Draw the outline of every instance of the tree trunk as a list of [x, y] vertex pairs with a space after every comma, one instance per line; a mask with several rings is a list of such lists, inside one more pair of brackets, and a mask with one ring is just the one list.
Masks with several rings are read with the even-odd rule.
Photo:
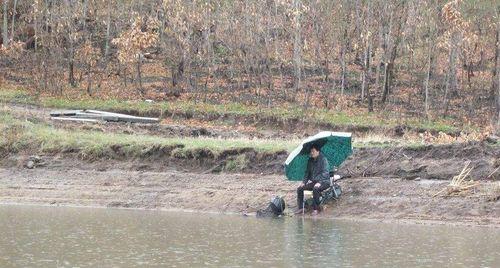
[[450, 85], [450, 89], [449, 93], [453, 93], [453, 95], [457, 95], [457, 84], [458, 86], [457, 77], [457, 62], [456, 64], [458, 49], [453, 46], [452, 47], [450, 57], [449, 67], [450, 69], [450, 79], [449, 81]]
[[[425, 114], [428, 119], [429, 116], [429, 104], [428, 106], [429, 98], [429, 87], [430, 79], [432, 71], [432, 49], [433, 48], [429, 47], [428, 56], [428, 67], [426, 77], [424, 84], [425, 97], [424, 100], [424, 106]], [[429, 44], [430, 46], [430, 41]]]
[[429, 96], [430, 80], [432, 76], [433, 71], [434, 59], [434, 51], [435, 35], [434, 37], [435, 28], [430, 24], [429, 23], [427, 35], [428, 34], [427, 44], [428, 43], [427, 68], [426, 77], [424, 83], [424, 110], [426, 118], [429, 118]]
[[2, 33], [3, 43], [4, 47], [7, 47], [9, 45], [8, 30], [8, 15], [7, 8], [8, 0], [3, 0], [3, 22]]
[[444, 115], [445, 117], [448, 113], [449, 103], [449, 96], [451, 92], [456, 93], [456, 66], [455, 62], [456, 58], [456, 49], [455, 44], [452, 44], [452, 47], [450, 48], [449, 55], [449, 62], [448, 71], [445, 89], [444, 104]]
[[176, 65], [172, 65], [171, 72], [172, 80], [172, 84], [173, 90], [178, 91], [178, 87], [177, 89], [179, 83], [182, 79], [184, 71], [184, 60], [182, 60]]
[[[391, 69], [390, 62], [390, 58], [388, 50], [391, 49], [390, 44], [390, 33], [392, 26], [393, 21], [393, 17], [392, 13], [391, 13], [388, 25], [384, 30], [384, 46], [383, 44], [384, 50], [384, 72], [383, 89], [382, 100], [381, 98], [382, 103], [385, 103], [390, 89], [389, 85], [390, 81], [390, 75], [389, 73]], [[388, 28], [388, 30], [385, 29]]]
[[137, 77], [139, 85], [138, 89], [142, 97], [143, 97], [145, 92], [144, 92], [142, 84], [142, 74], [141, 72], [142, 58], [140, 55], [139, 58], [137, 62]]
[[[206, 97], [208, 94], [208, 82], [212, 80], [214, 84], [218, 81], [213, 79], [214, 74], [213, 74], [215, 67], [214, 61], [212, 44], [210, 40], [211, 34], [211, 22], [212, 16], [211, 9], [207, 9], [204, 13], [205, 20], [204, 21], [205, 28], [202, 33], [204, 41], [206, 60], [205, 58], [206, 66], [206, 73], [207, 71], [204, 88], [205, 92], [204, 92]], [[212, 1], [208, 0], [209, 7]], [[213, 88], [218, 88], [215, 84]]]
[[443, 114], [446, 116], [448, 109], [448, 99], [449, 85], [450, 77], [450, 73], [448, 70], [448, 73], [446, 75], [445, 94], [444, 92], [444, 110]]
[[83, 12], [82, 21], [84, 33], [86, 30], [86, 26], [87, 14], [88, 4], [88, 0], [83, 0]]
[[497, 111], [497, 129], [500, 129], [500, 76], [496, 76], [498, 77], [497, 82], [497, 99], [496, 103]]
[[382, 103], [385, 103], [389, 94], [390, 94], [391, 90], [393, 76], [394, 62], [396, 58], [398, 42], [396, 42], [393, 47], [392, 50], [391, 55], [388, 62], [386, 62], [384, 72], [384, 89], [382, 99]]
[[37, 12], [34, 12], [39, 8], [36, 6], [33, 11], [34, 27], [34, 51], [37, 52], [38, 50], [38, 37], [37, 39], [38, 33], [38, 19]]
[[[497, 96], [496, 100], [497, 118], [497, 128], [500, 129], [500, 75], [497, 75]], [[498, 74], [498, 71], [497, 72]]]
[[494, 60], [494, 65], [492, 69], [492, 74], [491, 93], [491, 97], [495, 99], [496, 92], [498, 85], [498, 79], [497, 79], [499, 63], [498, 62], [500, 51], [499, 52], [500, 48], [499, 49], [500, 43], [500, 22], [499, 22], [496, 30], [495, 37], [494, 49], [495, 53]]
[[346, 63], [345, 59], [346, 47], [345, 42], [343, 39], [342, 43], [340, 59], [341, 61], [341, 95], [343, 95], [345, 90], [346, 84], [346, 71], [347, 73], [346, 67]]
[[383, 88], [382, 103], [385, 103], [390, 90], [390, 81], [391, 77], [390, 73], [392, 72], [392, 63], [388, 62], [386, 62], [384, 68], [384, 79]]
[[368, 99], [368, 112], [373, 112], [373, 102], [372, 97], [370, 93], [370, 88], [371, 72], [370, 65], [371, 45], [372, 47], [370, 40], [368, 46], [367, 50], [367, 54], [365, 64], [365, 70], [366, 68], [365, 74], [364, 81], [367, 99]]
[[[390, 48], [391, 50], [388, 58], [386, 58], [386, 61], [384, 73], [384, 89], [382, 99], [382, 103], [385, 103], [389, 94], [391, 90], [393, 75], [394, 66], [397, 55], [397, 50], [402, 37], [401, 34], [402, 27], [406, 22], [407, 18], [406, 14], [399, 15], [399, 19], [396, 27], [397, 27], [396, 31], [393, 35], [394, 42]], [[395, 10], [395, 12], [404, 12], [405, 7], [401, 5], [401, 10]], [[403, 5], [406, 3], [404, 1], [400, 3]]]
[[[270, 107], [272, 103], [270, 102], [272, 101], [268, 94], [270, 94], [274, 95], [275, 88], [274, 84], [273, 75], [271, 70], [272, 60], [271, 42], [272, 37], [270, 32], [269, 29], [271, 29], [272, 25], [272, 21], [268, 20], [265, 26], [266, 27], [265, 36], [265, 61], [263, 73], [265, 70], [266, 76], [265, 74], [266, 82], [266, 87], [268, 88], [267, 97], [267, 106]], [[266, 12], [266, 16], [272, 17], [272, 11], [268, 11], [269, 13]]]
[[67, 35], [67, 39], [69, 47], [68, 50], [68, 83], [73, 87], [77, 86], [76, 85], [75, 77], [74, 72], [74, 61], [75, 51], [74, 47], [73, 26], [73, 22], [72, 17], [70, 13], [73, 9], [73, 5], [71, 1], [67, 0], [64, 1], [65, 6], [64, 7], [66, 11], [65, 14], [67, 16], [68, 24], [66, 28], [67, 28], [67, 32], [65, 32]]
[[365, 49], [364, 57], [363, 62], [363, 69], [361, 83], [361, 102], [364, 102], [365, 94], [367, 79], [367, 74], [369, 66], [367, 65], [369, 61], [369, 50], [368, 45]]
[[[497, 116], [497, 124], [500, 128], [500, 79], [499, 68], [500, 62], [499, 64], [500, 58], [500, 18], [497, 24], [495, 38], [495, 49], [494, 66], [492, 70], [492, 78], [491, 91], [491, 95], [494, 96], [496, 112]], [[499, 13], [498, 11], [497, 14]]]
[[15, 35], [15, 17], [17, 13], [16, 10], [17, 12], [17, 4], [18, 0], [14, 0], [13, 12], [11, 24], [11, 39], [13, 42]]
[[105, 61], [107, 64], [109, 53], [109, 47], [110, 35], [111, 23], [111, 19], [112, 1], [110, 0], [108, 0], [107, 21], [106, 35], [105, 46], [105, 54], [104, 52]]
[[74, 72], [74, 67], [73, 52], [73, 48], [71, 48], [69, 64], [69, 74], [68, 81], [71, 86], [74, 87], [76, 86]]
[[128, 77], [126, 76], [128, 76], [127, 71], [127, 67], [120, 64], [119, 67], [121, 71], [120, 77], [121, 75], [123, 78], [123, 83], [126, 88], [127, 86], [127, 81]]
[[[377, 92], [381, 91], [380, 90], [380, 81], [381, 71], [381, 67], [384, 61], [384, 57], [381, 56], [376, 63], [376, 67], [375, 82], [375, 86], [374, 90]], [[382, 23], [379, 27], [378, 42], [378, 46], [381, 48], [385, 50], [385, 43], [384, 34], [385, 28], [383, 24]]]
[[[288, 96], [287, 95], [287, 90], [285, 86], [284, 88], [284, 80], [282, 68], [282, 62], [279, 58], [278, 46], [278, 42], [275, 40], [273, 41], [274, 51], [274, 58], [277, 59], [277, 64], [279, 64], [280, 80], [278, 91], [279, 92], [283, 92], [284, 99], [287, 100]], [[273, 1], [273, 13], [271, 17], [273, 18], [272, 25], [277, 25], [278, 11], [278, 3], [275, 1]]]
[[87, 94], [90, 96], [92, 96], [92, 84], [91, 67], [89, 63], [88, 69], [87, 72], [88, 70], [87, 77]]
[[370, 68], [371, 46], [371, 37], [369, 29], [370, 29], [371, 23], [371, 9], [370, 2], [368, 2], [367, 5], [367, 14], [365, 34], [365, 49], [363, 65], [363, 76], [362, 81], [361, 100], [363, 103], [365, 96], [365, 90], [367, 95], [369, 99], [370, 98], [369, 93], [369, 88], [368, 90], [369, 85], [370, 75]]
[[301, 0], [294, 0], [294, 10], [295, 14], [294, 21], [294, 48], [293, 52], [295, 81], [294, 82], [294, 86], [297, 93], [300, 88], [301, 78], [301, 52], [302, 48], [301, 41], [301, 27], [300, 16]]
[[165, 13], [164, 5], [163, 8], [161, 10], [161, 29], [159, 31], [159, 39], [162, 44], [163, 44], [165, 40], [164, 41], [166, 22], [167, 15]]

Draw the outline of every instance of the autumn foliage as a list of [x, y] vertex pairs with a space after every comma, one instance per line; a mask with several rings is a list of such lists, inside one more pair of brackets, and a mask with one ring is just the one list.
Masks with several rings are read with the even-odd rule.
[[168, 100], [185, 99], [217, 103], [234, 102], [265, 107], [282, 106], [319, 107], [353, 113], [370, 112], [428, 119], [444, 117], [458, 122], [497, 127], [500, 116], [500, 41], [500, 5], [494, 1], [404, 1], [290, 0], [244, 1], [170, 0], [138, 1], [94, 0], [72, 1], [29, 1], [5, 0], [1, 2], [0, 74], [3, 84], [30, 88], [35, 94], [62, 95], [74, 98], [114, 98]]

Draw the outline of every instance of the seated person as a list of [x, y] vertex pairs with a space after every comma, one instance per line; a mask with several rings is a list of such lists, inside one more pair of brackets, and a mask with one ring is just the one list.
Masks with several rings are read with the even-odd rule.
[[330, 187], [329, 164], [325, 156], [321, 153], [318, 145], [313, 145], [310, 151], [310, 157], [307, 166], [306, 175], [302, 182], [297, 189], [297, 201], [298, 209], [294, 214], [299, 214], [303, 213], [303, 209], [304, 190], [312, 190], [314, 202], [313, 203], [313, 215], [319, 214], [320, 204], [320, 192]]

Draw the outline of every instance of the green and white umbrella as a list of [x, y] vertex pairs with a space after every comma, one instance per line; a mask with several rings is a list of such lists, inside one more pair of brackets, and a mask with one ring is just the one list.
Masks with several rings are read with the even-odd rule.
[[285, 174], [288, 180], [297, 181], [301, 181], [305, 176], [310, 150], [313, 144], [317, 144], [321, 148], [320, 150], [327, 159], [331, 168], [340, 166], [347, 158], [348, 156], [352, 154], [352, 133], [323, 131], [306, 139], [296, 148], [289, 155], [285, 162]]

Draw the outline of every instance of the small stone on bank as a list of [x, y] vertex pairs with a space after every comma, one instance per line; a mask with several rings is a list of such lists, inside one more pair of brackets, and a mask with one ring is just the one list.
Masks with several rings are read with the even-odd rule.
[[488, 136], [485, 140], [486, 142], [494, 144], [500, 141], [500, 138], [498, 136], [494, 135], [492, 135]]
[[44, 163], [42, 163], [42, 161], [41, 157], [36, 155], [33, 155], [29, 157], [28, 160], [25, 165], [26, 168], [31, 169], [35, 168], [35, 167], [44, 165]]
[[25, 167], [26, 165], [26, 168], [31, 169], [32, 169], [36, 166], [35, 165], [34, 161], [30, 160], [26, 163]]

